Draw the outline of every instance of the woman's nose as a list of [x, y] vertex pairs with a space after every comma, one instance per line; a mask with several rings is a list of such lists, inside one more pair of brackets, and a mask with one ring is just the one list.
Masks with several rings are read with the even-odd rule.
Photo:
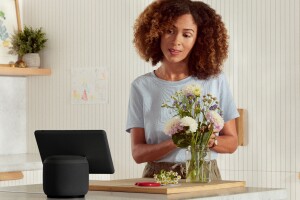
[[173, 45], [177, 46], [181, 45], [181, 39], [179, 34], [174, 34], [173, 43]]

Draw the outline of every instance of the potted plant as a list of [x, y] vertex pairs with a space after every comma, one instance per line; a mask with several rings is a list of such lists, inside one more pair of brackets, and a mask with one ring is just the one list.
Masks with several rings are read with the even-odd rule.
[[23, 30], [24, 31], [19, 31], [12, 35], [11, 40], [12, 45], [10, 53], [15, 54], [16, 54], [25, 62], [28, 67], [40, 67], [40, 57], [38, 53], [41, 50], [45, 47], [46, 40], [47, 41], [45, 32], [43, 32], [42, 28], [32, 29], [34, 28], [25, 26]]

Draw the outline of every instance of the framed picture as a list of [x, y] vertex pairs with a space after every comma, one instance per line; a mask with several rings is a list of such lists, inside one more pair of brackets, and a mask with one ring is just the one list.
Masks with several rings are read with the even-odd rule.
[[11, 36], [17, 31], [21, 30], [21, 27], [19, 7], [18, 0], [1, 0], [0, 3], [0, 66], [9, 66], [14, 63], [18, 60], [18, 56], [10, 54], [9, 52], [12, 45], [11, 42]]

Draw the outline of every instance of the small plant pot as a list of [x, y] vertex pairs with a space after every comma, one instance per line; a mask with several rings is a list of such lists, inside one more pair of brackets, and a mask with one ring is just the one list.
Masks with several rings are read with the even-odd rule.
[[40, 57], [38, 53], [27, 53], [29, 54], [25, 54], [22, 58], [22, 59], [26, 64], [29, 67], [35, 68], [39, 68], [40, 66]]

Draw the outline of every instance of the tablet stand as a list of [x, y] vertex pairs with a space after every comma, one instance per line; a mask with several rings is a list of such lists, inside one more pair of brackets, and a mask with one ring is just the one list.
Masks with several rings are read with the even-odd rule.
[[43, 189], [48, 198], [61, 198], [84, 197], [88, 191], [89, 181], [89, 165], [86, 157], [71, 155], [60, 155], [56, 156], [50, 156], [45, 159], [43, 163]]

